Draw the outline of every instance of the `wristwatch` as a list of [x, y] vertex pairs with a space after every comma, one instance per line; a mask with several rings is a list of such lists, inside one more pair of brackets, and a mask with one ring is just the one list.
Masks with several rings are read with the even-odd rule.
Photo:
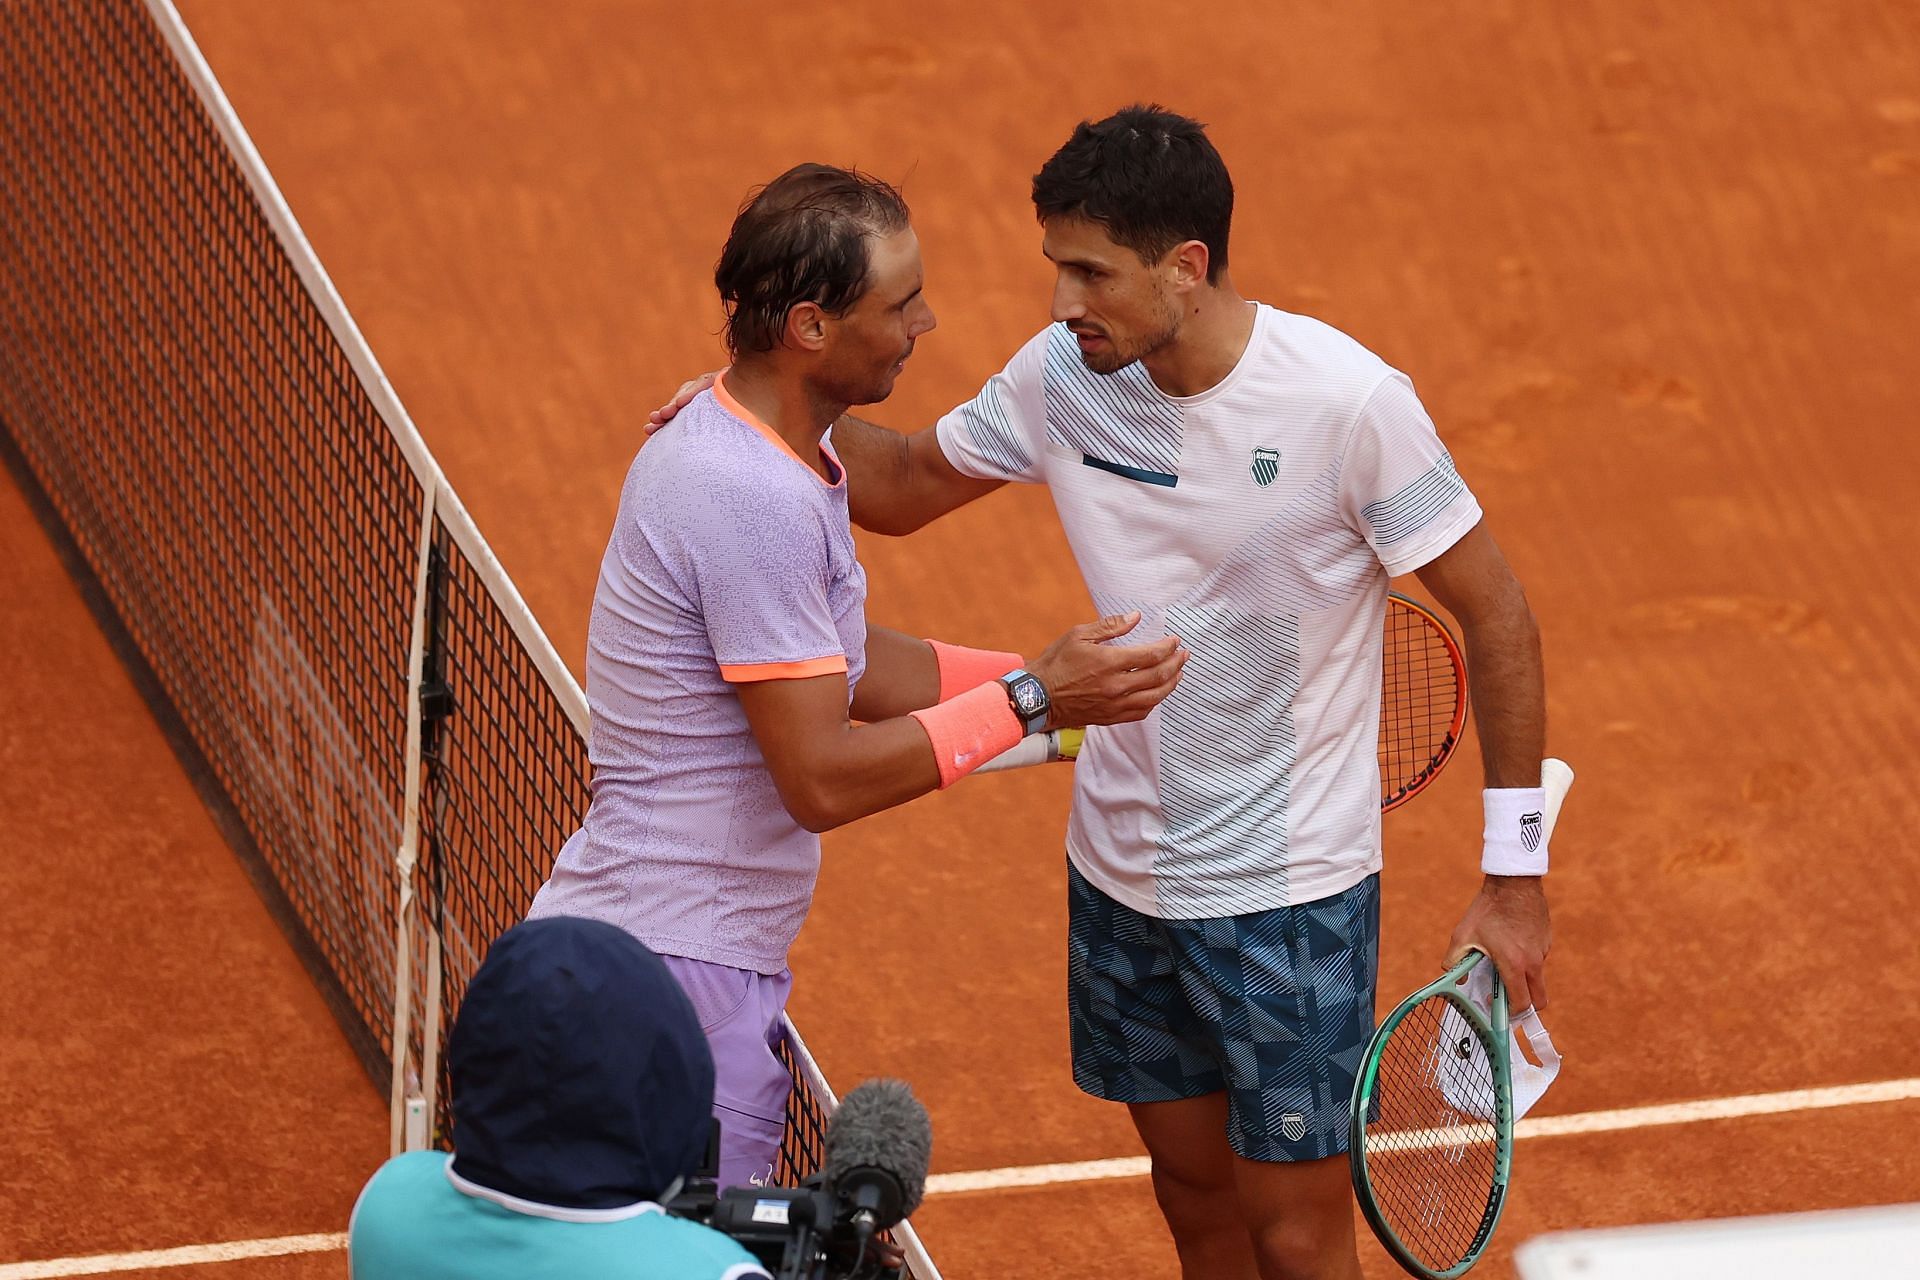
[[1016, 669], [1000, 677], [998, 681], [1006, 690], [1013, 712], [1021, 723], [1024, 734], [1030, 735], [1046, 730], [1051, 714], [1051, 701], [1045, 685], [1040, 679], [1024, 669]]

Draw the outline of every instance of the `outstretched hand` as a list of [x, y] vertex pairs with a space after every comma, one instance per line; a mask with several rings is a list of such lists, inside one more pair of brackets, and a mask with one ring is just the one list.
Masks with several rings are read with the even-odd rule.
[[712, 371], [683, 383], [669, 402], [649, 412], [646, 431], [649, 436], [661, 429], [697, 396], [714, 385], [721, 371]]
[[1548, 1002], [1544, 976], [1545, 963], [1551, 943], [1551, 925], [1541, 877], [1486, 876], [1481, 889], [1452, 935], [1447, 961], [1448, 968], [1473, 948], [1482, 951], [1494, 962], [1508, 994], [1509, 1007], [1516, 1016], [1528, 1008], [1544, 1009]]
[[1140, 622], [1140, 613], [1134, 612], [1075, 626], [1055, 641], [1027, 669], [1046, 685], [1052, 706], [1049, 728], [1077, 728], [1089, 725], [1123, 723], [1145, 719], [1174, 689], [1189, 656], [1177, 635], [1148, 644], [1125, 646], [1104, 643], [1128, 634]]

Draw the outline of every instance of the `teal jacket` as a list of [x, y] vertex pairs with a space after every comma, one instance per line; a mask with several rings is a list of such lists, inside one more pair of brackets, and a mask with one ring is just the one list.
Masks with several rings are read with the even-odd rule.
[[715, 1230], [666, 1215], [657, 1204], [644, 1201], [615, 1208], [577, 1209], [543, 1205], [479, 1187], [453, 1172], [448, 1154], [426, 1150], [393, 1158], [378, 1171], [362, 1193], [349, 1229], [351, 1280], [745, 1280], [768, 1275], [744, 1248]]

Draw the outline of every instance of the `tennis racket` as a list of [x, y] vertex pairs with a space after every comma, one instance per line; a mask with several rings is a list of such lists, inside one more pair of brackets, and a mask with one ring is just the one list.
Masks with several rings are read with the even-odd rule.
[[1432, 610], [1395, 592], [1389, 598], [1386, 617], [1380, 730], [1377, 749], [1382, 781], [1381, 803], [1383, 812], [1391, 811], [1425, 789], [1448, 763], [1460, 741], [1468, 709], [1468, 681], [1463, 652], [1448, 628]]
[[[1357, 1077], [1350, 1108], [1349, 1159], [1352, 1182], [1363, 1214], [1388, 1253], [1410, 1274], [1432, 1280], [1462, 1276], [1480, 1259], [1502, 1212], [1510, 1175], [1514, 1125], [1508, 1004], [1498, 973], [1491, 975], [1491, 1009], [1484, 1011], [1465, 995], [1467, 979], [1477, 966], [1492, 962], [1474, 950], [1433, 983], [1409, 996], [1383, 1021], [1369, 1043]], [[1542, 833], [1549, 838], [1573, 774], [1563, 761], [1548, 758], [1541, 767], [1546, 797]]]
[[[1438, 776], [1460, 741], [1468, 706], [1466, 667], [1460, 648], [1444, 623], [1431, 610], [1395, 592], [1389, 596], [1385, 622], [1381, 716], [1377, 751], [1382, 780], [1381, 805], [1388, 812], [1418, 794]], [[1032, 735], [975, 771], [986, 772], [1075, 759], [1084, 739], [1084, 730], [1058, 730]]]

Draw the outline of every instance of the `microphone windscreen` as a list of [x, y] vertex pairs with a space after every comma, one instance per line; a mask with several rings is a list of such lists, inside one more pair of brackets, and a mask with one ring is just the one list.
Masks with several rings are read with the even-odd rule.
[[828, 1120], [824, 1136], [823, 1170], [830, 1185], [839, 1185], [850, 1171], [866, 1165], [889, 1172], [902, 1184], [904, 1202], [903, 1215], [911, 1215], [923, 1198], [931, 1155], [932, 1137], [929, 1114], [903, 1081], [877, 1078], [852, 1089]]

